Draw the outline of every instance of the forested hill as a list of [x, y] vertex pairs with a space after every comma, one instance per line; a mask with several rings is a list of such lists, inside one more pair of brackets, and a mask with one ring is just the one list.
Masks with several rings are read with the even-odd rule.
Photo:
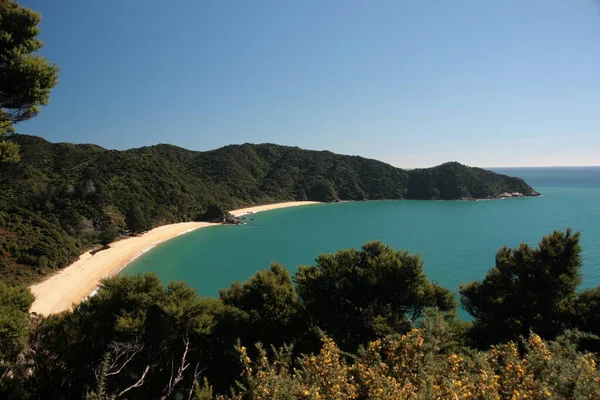
[[448, 163], [434, 168], [406, 171], [381, 162], [360, 157], [339, 155], [326, 151], [311, 151], [270, 144], [233, 145], [206, 152], [196, 152], [169, 145], [160, 145], [124, 151], [109, 150], [93, 145], [54, 144], [34, 136], [16, 135], [11, 138], [21, 146], [21, 162], [17, 164], [0, 164], [0, 271], [5, 279], [22, 282], [31, 281], [71, 262], [86, 249], [116, 232], [137, 231], [168, 223], [197, 219], [211, 203], [230, 209], [249, 205], [292, 200], [435, 199], [484, 198], [495, 197], [505, 192], [519, 192], [525, 195], [538, 194], [522, 180], [455, 163]]

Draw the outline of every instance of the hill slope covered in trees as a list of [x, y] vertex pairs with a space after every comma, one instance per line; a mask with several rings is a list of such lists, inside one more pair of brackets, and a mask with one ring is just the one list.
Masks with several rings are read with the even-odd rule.
[[270, 144], [231, 145], [213, 151], [197, 152], [169, 145], [159, 145], [124, 151], [108, 150], [94, 145], [54, 144], [35, 136], [15, 135], [12, 140], [21, 146], [21, 162], [16, 164], [0, 164], [0, 271], [7, 279], [17, 282], [29, 282], [69, 263], [92, 244], [108, 241], [117, 232], [136, 232], [164, 224], [198, 219], [212, 203], [231, 209], [249, 205], [298, 200], [314, 200], [318, 201], [380, 199], [449, 199], [494, 197], [506, 192], [519, 192], [525, 195], [538, 194], [522, 180], [455, 163], [448, 163], [434, 168], [406, 171], [381, 162], [356, 156], [337, 155], [327, 151], [311, 151]]

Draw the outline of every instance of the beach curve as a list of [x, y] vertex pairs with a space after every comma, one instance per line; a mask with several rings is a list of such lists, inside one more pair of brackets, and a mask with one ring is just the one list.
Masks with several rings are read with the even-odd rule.
[[[77, 261], [55, 273], [43, 281], [30, 286], [35, 299], [30, 311], [42, 315], [48, 315], [68, 310], [83, 300], [98, 288], [100, 280], [115, 275], [143, 253], [168, 240], [178, 236], [201, 228], [219, 225], [215, 223], [201, 222], [184, 222], [157, 227], [141, 235], [128, 238], [111, 243], [109, 248], [94, 253], [89, 251], [81, 255]], [[234, 216], [238, 216], [276, 209], [315, 204], [319, 202], [303, 201], [305, 202], [286, 202], [245, 208], [231, 211]]]

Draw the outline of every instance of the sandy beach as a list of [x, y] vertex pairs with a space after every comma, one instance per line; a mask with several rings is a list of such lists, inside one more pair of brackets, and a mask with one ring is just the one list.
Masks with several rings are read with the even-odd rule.
[[232, 214], [237, 217], [247, 214], [256, 213], [263, 211], [273, 210], [277, 209], [297, 206], [301, 206], [315, 204], [320, 204], [319, 202], [307, 201], [298, 201], [296, 202], [286, 202], [260, 206], [256, 206], [235, 210], [231, 211], [231, 215]]
[[[81, 255], [79, 259], [68, 267], [62, 269], [45, 280], [29, 287], [36, 298], [30, 311], [43, 315], [47, 315], [67, 310], [85, 298], [96, 289], [101, 279], [115, 275], [128, 264], [145, 252], [159, 244], [177, 236], [200, 228], [219, 225], [205, 222], [185, 222], [158, 227], [140, 236], [132, 237], [112, 243], [109, 248], [95, 253], [87, 252]], [[235, 216], [282, 208], [315, 204], [317, 202], [288, 202], [252, 207], [231, 211]]]

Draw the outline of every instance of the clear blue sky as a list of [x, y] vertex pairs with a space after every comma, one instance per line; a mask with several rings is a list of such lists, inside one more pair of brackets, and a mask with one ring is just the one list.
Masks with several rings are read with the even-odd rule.
[[19, 125], [18, 132], [40, 135], [52, 141], [94, 143], [110, 148], [122, 149], [167, 142], [194, 150], [212, 149], [228, 144], [270, 142], [376, 158], [401, 167], [423, 167], [454, 160], [475, 166], [600, 165], [600, 2], [593, 0], [422, 1], [282, 0], [224, 0], [215, 1], [187, 0], [24, 0], [20, 3], [43, 13], [42, 38], [46, 44], [41, 53], [61, 67], [60, 79], [48, 105], [35, 119]]

